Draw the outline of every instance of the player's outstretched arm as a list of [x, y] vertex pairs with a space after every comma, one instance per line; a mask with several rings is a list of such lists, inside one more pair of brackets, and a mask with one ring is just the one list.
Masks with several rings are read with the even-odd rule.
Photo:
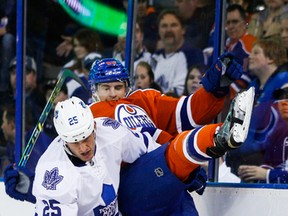
[[[232, 81], [240, 78], [243, 72], [242, 66], [237, 63], [233, 58], [232, 54], [228, 53], [225, 53], [218, 58], [218, 59], [206, 72], [202, 80], [203, 88], [201, 88], [192, 95], [191, 104], [191, 111], [187, 109], [187, 112], [192, 112], [192, 118], [197, 125], [204, 125], [212, 122], [222, 110], [224, 105], [225, 97], [229, 91], [229, 86]], [[189, 127], [185, 129], [190, 129]]]
[[35, 176], [24, 167], [18, 167], [17, 168], [15, 164], [9, 164], [5, 169], [4, 174], [4, 178], [5, 190], [8, 195], [13, 198], [17, 200], [26, 201], [33, 203], [36, 203], [36, 199], [32, 194], [32, 188], [34, 177]]

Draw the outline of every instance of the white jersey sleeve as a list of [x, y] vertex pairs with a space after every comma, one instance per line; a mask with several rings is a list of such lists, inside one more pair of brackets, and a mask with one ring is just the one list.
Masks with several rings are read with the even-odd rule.
[[[141, 133], [136, 131], [134, 131], [114, 120], [109, 118], [97, 118], [96, 121], [96, 129], [98, 124], [105, 126], [97, 129], [98, 130], [96, 141], [97, 145], [107, 149], [111, 152], [111, 148], [116, 149], [115, 154], [118, 150], [121, 155], [121, 160], [125, 162], [131, 163], [133, 162], [142, 155], [155, 149], [161, 146], [157, 143], [155, 141], [148, 132]], [[105, 136], [109, 136], [110, 140], [109, 144], [107, 143], [101, 143], [100, 140], [105, 140]], [[117, 158], [116, 154], [114, 158]], [[110, 134], [113, 133], [113, 136]]]

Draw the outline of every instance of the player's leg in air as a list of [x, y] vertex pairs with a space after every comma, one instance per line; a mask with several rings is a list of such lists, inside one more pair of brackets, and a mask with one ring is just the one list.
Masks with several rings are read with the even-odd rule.
[[[237, 95], [231, 103], [230, 110], [223, 124], [212, 124], [197, 128], [193, 130], [180, 133], [170, 144], [164, 145], [150, 153], [140, 158], [133, 164], [127, 168], [123, 169], [119, 191], [119, 199], [120, 209], [124, 215], [176, 215], [181, 207], [181, 201], [185, 195], [185, 190], [202, 192], [205, 185], [205, 181], [199, 173], [198, 170], [202, 163], [213, 158], [217, 158], [221, 156], [228, 150], [238, 148], [246, 139], [249, 128], [254, 98], [254, 88], [252, 88]], [[149, 178], [149, 184], [146, 182]]]

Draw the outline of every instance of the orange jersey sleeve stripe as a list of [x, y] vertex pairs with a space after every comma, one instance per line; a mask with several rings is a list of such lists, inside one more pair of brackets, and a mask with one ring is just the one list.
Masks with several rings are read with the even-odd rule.
[[[187, 179], [190, 173], [199, 166], [205, 161], [209, 160], [210, 158], [206, 153], [206, 148], [215, 146], [213, 140], [216, 128], [222, 124], [212, 124], [190, 131], [186, 131], [179, 134], [170, 144], [167, 148], [166, 155], [166, 160], [168, 165], [171, 170], [179, 179], [183, 181]], [[195, 151], [193, 150], [198, 149]]]

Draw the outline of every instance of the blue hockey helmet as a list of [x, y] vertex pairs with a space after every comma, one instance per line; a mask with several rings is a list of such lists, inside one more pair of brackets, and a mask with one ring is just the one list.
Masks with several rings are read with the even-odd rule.
[[127, 83], [127, 87], [130, 87], [129, 75], [128, 71], [122, 64], [119, 60], [112, 58], [103, 58], [105, 59], [97, 60], [92, 64], [88, 78], [89, 83], [91, 87], [96, 85], [95, 84], [103, 83], [120, 81], [121, 82], [125, 82]]

